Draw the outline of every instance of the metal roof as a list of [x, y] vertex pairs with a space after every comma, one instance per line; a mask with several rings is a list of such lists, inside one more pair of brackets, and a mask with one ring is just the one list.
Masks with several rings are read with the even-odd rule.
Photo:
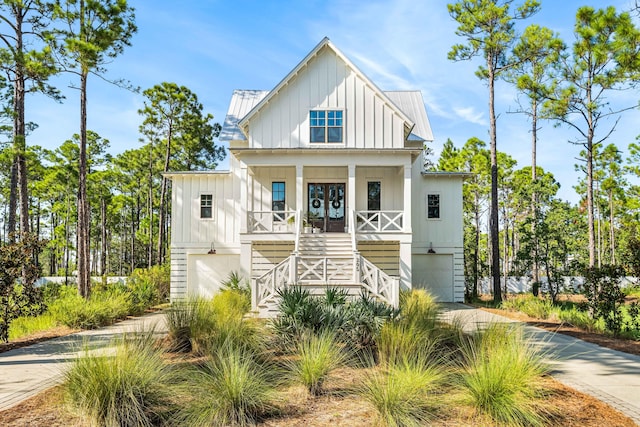
[[391, 101], [411, 119], [415, 125], [409, 138], [411, 140], [434, 141], [433, 135], [427, 115], [423, 98], [420, 91], [385, 91], [385, 93]]
[[[384, 91], [384, 93], [394, 104], [399, 109], [415, 124], [409, 139], [413, 141], [433, 141], [433, 135], [427, 115], [422, 96], [421, 91]], [[238, 140], [242, 141], [247, 140], [237, 124], [258, 104], [269, 94], [269, 91], [261, 90], [234, 90], [229, 107], [220, 135], [219, 140], [224, 141]]]
[[219, 136], [219, 141], [246, 140], [246, 138], [238, 126], [239, 121], [244, 117], [263, 99], [268, 95], [269, 91], [261, 90], [234, 90], [226, 117]]

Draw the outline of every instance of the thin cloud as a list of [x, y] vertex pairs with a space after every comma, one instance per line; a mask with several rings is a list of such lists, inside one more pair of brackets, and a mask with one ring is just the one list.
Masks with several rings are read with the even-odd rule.
[[488, 122], [485, 117], [485, 113], [476, 111], [474, 107], [461, 107], [457, 108], [454, 108], [454, 111], [457, 116], [467, 122], [482, 126], [487, 126]]

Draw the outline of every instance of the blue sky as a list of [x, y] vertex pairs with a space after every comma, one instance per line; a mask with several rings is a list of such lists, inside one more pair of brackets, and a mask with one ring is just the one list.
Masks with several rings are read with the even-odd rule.
[[[435, 138], [433, 146], [438, 155], [445, 140], [450, 137], [458, 147], [473, 135], [488, 141], [487, 88], [474, 74], [479, 62], [451, 62], [446, 59], [452, 45], [460, 41], [455, 35], [456, 23], [448, 16], [445, 0], [342, 1], [338, 0], [281, 1], [167, 0], [129, 0], [135, 8], [138, 32], [125, 52], [108, 66], [108, 78], [124, 78], [144, 89], [164, 81], [185, 85], [196, 93], [208, 112], [219, 122], [223, 121], [233, 89], [272, 89], [325, 35], [383, 90], [417, 89], [422, 91]], [[93, 76], [88, 85], [88, 127], [110, 141], [112, 154], [140, 146], [138, 129], [141, 119], [137, 112], [143, 101], [142, 95], [115, 88]], [[27, 144], [55, 148], [79, 130], [78, 92], [67, 87], [76, 82], [71, 75], [62, 75], [53, 81], [68, 98], [61, 104], [34, 94], [27, 101], [27, 119], [40, 126], [28, 139]], [[543, 123], [538, 149], [538, 164], [555, 175], [562, 186], [559, 196], [573, 202], [578, 201], [572, 186], [580, 176], [573, 168], [580, 148], [567, 142], [576, 135], [570, 130]], [[516, 107], [516, 92], [504, 82], [497, 85], [498, 149], [514, 156], [520, 168], [530, 164], [530, 127], [525, 118], [508, 112]], [[621, 10], [629, 8], [633, 0], [592, 1], [566, 0], [542, 0], [542, 11], [526, 22], [547, 26], [560, 33], [567, 44], [572, 42], [572, 30], [576, 8], [586, 4], [598, 7], [612, 5]], [[624, 149], [639, 134], [640, 112], [635, 110], [624, 115], [610, 141]], [[611, 100], [614, 105], [634, 105], [640, 97], [640, 91], [619, 92]]]

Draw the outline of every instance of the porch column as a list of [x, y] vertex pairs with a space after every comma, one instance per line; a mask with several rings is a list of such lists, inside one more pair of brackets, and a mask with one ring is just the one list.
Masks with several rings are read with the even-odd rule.
[[[347, 209], [355, 211], [356, 207], [356, 164], [348, 164], [348, 177], [347, 200], [348, 198]], [[349, 221], [348, 225], [349, 231], [352, 232], [355, 230], [355, 224], [351, 224]], [[355, 216], [351, 217], [347, 211], [345, 214], [350, 221], [352, 218], [355, 219]]]
[[407, 241], [400, 241], [400, 289], [412, 289], [412, 244], [411, 240]]
[[[299, 164], [296, 167], [296, 211], [303, 213], [305, 209], [304, 198], [303, 199], [304, 191], [304, 183], [303, 179], [304, 175], [304, 166]], [[302, 219], [298, 219], [299, 221]]]
[[247, 225], [248, 217], [249, 198], [248, 197], [248, 169], [246, 164], [242, 163], [241, 162], [240, 173], [240, 233], [247, 233], [248, 229]]
[[404, 166], [404, 208], [403, 231], [406, 233], [411, 233], [412, 231], [412, 167], [411, 163], [407, 161]]

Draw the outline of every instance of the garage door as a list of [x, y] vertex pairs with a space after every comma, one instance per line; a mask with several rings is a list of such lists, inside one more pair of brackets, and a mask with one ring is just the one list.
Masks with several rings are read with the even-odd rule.
[[224, 255], [220, 254], [214, 255], [193, 254], [188, 256], [188, 272], [187, 279], [189, 294], [200, 296], [206, 298], [212, 298], [214, 294], [220, 290], [221, 283], [228, 278], [231, 271], [240, 271], [240, 259], [239, 255]]
[[453, 271], [453, 255], [449, 254], [433, 254], [421, 255], [413, 255], [412, 261], [413, 269], [412, 280], [414, 288], [424, 289], [430, 292], [438, 301], [445, 302], [453, 302], [453, 296], [454, 280]]

